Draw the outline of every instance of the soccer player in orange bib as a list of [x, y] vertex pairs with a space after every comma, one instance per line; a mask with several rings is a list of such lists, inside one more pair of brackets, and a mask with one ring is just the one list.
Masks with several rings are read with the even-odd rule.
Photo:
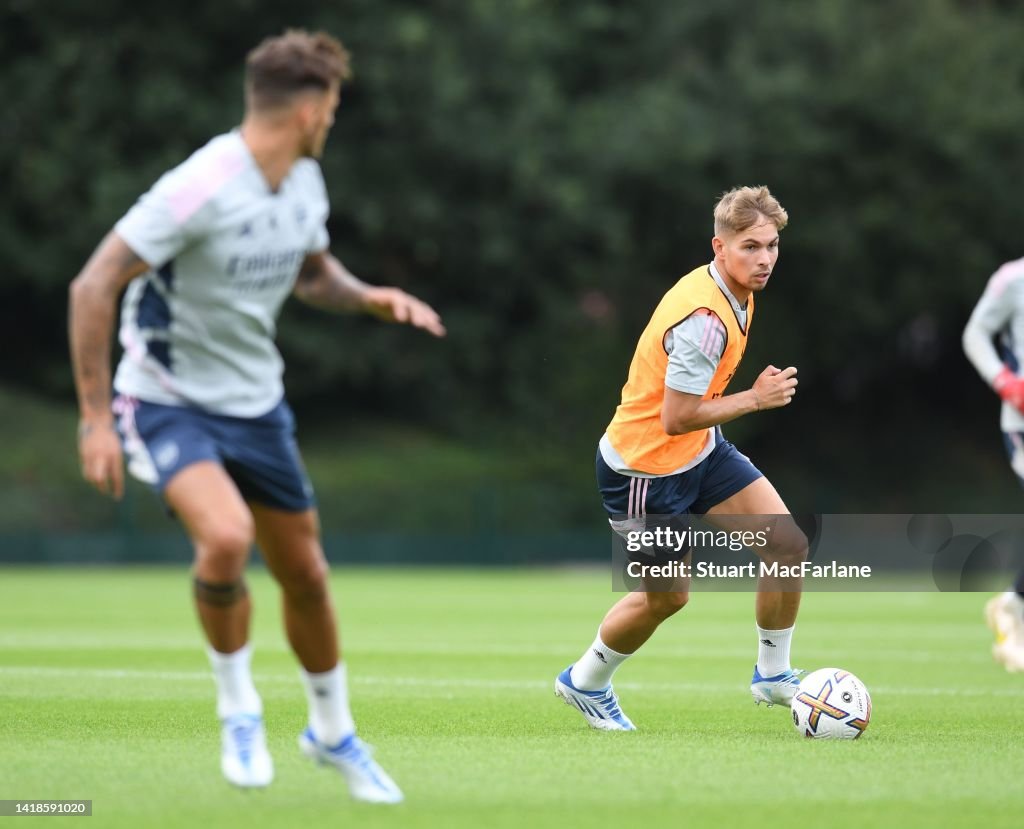
[[[758, 553], [788, 565], [806, 559], [808, 540], [791, 519], [782, 498], [761, 472], [722, 435], [721, 425], [739, 417], [788, 405], [796, 392], [797, 368], [766, 367], [750, 389], [730, 394], [724, 393], [743, 356], [754, 312], [754, 295], [766, 288], [778, 258], [780, 231], [787, 225], [788, 214], [765, 187], [744, 187], [725, 192], [714, 209], [713, 260], [681, 278], [664, 296], [640, 338], [615, 415], [600, 442], [596, 460], [599, 489], [611, 525], [620, 533], [643, 526], [646, 517], [701, 515], [708, 523], [731, 530], [746, 529], [768, 517], [775, 519], [767, 548]], [[614, 672], [647, 641], [661, 623], [684, 607], [689, 595], [687, 579], [626, 595], [608, 611], [591, 646], [555, 679], [555, 693], [580, 711], [590, 726], [602, 730], [635, 730], [622, 709], [611, 685]], [[755, 605], [758, 653], [750, 690], [756, 702], [788, 705], [799, 686], [800, 673], [790, 665], [790, 645], [800, 601], [799, 579], [782, 589], [760, 580]]]

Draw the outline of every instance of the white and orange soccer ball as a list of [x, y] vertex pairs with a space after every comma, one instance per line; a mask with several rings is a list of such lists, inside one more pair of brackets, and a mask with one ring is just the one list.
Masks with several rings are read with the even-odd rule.
[[864, 684], [850, 672], [836, 668], [824, 668], [815, 671], [802, 678], [797, 692], [790, 703], [794, 725], [800, 734], [809, 738], [830, 739], [855, 739], [861, 736], [867, 728], [870, 721], [872, 706], [870, 695]]

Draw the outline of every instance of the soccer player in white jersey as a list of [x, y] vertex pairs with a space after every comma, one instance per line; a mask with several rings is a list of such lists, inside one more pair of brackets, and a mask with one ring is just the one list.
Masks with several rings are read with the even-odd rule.
[[[1021, 375], [1022, 358], [1024, 354], [1024, 258], [1005, 264], [991, 277], [963, 332], [963, 346], [966, 354], [981, 376], [1002, 399], [1001, 428], [1011, 468], [1024, 485], [1024, 379]], [[1011, 672], [1024, 672], [1024, 570], [1011, 589], [992, 599], [986, 604], [986, 619], [996, 638], [993, 648], [993, 657]]]
[[[243, 787], [267, 786], [273, 779], [273, 764], [266, 747], [261, 700], [251, 679], [249, 633], [251, 606], [243, 575], [254, 541], [282, 591], [285, 632], [301, 667], [309, 703], [309, 724], [298, 740], [304, 755], [340, 770], [356, 800], [397, 803], [403, 795], [355, 733], [313, 496], [294, 438], [294, 420], [284, 399], [281, 358], [274, 345], [276, 316], [288, 294], [328, 310], [364, 312], [443, 336], [446, 331], [433, 308], [398, 289], [367, 285], [348, 272], [328, 250], [328, 199], [317, 158], [321, 155], [349, 69], [349, 53], [327, 34], [292, 30], [264, 41], [247, 56], [245, 82], [246, 113], [241, 128], [215, 138], [157, 181], [104, 239], [70, 288], [70, 343], [80, 408], [79, 447], [83, 476], [100, 491], [120, 498], [123, 486], [123, 448], [132, 474], [154, 485], [186, 529], [194, 547], [194, 597], [218, 691], [217, 710], [222, 723], [222, 770], [228, 781]], [[113, 382], [116, 398], [111, 401], [110, 350], [118, 296], [125, 287], [120, 338], [125, 351]]]

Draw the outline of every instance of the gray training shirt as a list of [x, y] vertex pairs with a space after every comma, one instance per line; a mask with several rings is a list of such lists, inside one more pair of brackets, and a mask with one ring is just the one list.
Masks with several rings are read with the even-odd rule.
[[[1005, 264], [991, 277], [982, 296], [978, 302], [963, 333], [963, 346], [966, 354], [984, 380], [990, 385], [1005, 365], [1009, 366], [1021, 377], [1024, 357], [1024, 258]], [[1024, 432], [1024, 415], [1009, 403], [1003, 403], [1001, 415], [1001, 429], [1005, 432]], [[995, 340], [999, 343], [1001, 354], [996, 350]]]
[[214, 413], [253, 418], [270, 411], [283, 397], [283, 363], [274, 343], [278, 311], [291, 292], [303, 260], [308, 254], [325, 251], [330, 243], [325, 224], [330, 208], [319, 164], [311, 159], [297, 160], [276, 192], [272, 192], [238, 131], [216, 137], [157, 181], [115, 226], [115, 231], [151, 269], [130, 283], [122, 304], [120, 339], [124, 352], [113, 382], [118, 393], [161, 404], [195, 406]]

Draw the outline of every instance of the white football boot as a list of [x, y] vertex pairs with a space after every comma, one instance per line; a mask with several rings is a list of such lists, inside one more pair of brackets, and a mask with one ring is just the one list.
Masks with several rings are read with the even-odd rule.
[[995, 636], [995, 642], [992, 647], [993, 658], [1010, 672], [1024, 672], [1024, 615], [1021, 611], [1021, 604], [1013, 593], [1005, 592], [989, 600], [985, 607], [985, 617], [988, 625]]
[[352, 798], [367, 803], [390, 804], [402, 803], [404, 797], [398, 786], [372, 757], [371, 748], [358, 738], [354, 733], [343, 739], [335, 746], [331, 747], [319, 742], [308, 726], [299, 737], [299, 746], [304, 755], [322, 765], [330, 765], [339, 771], [345, 779]]
[[225, 778], [234, 785], [246, 788], [267, 786], [272, 782], [274, 774], [273, 763], [267, 748], [262, 716], [251, 714], [236, 714], [222, 720], [222, 744], [221, 767]]
[[779, 704], [789, 707], [793, 698], [799, 689], [800, 679], [807, 672], [799, 669], [792, 669], [771, 677], [762, 677], [755, 665], [750, 687], [755, 704], [760, 705], [763, 701], [769, 707]]
[[576, 688], [571, 681], [571, 666], [563, 671], [555, 680], [554, 691], [566, 704], [576, 708], [591, 727], [599, 730], [620, 731], [636, 731], [635, 726], [623, 712], [611, 685], [597, 691], [588, 691]]

